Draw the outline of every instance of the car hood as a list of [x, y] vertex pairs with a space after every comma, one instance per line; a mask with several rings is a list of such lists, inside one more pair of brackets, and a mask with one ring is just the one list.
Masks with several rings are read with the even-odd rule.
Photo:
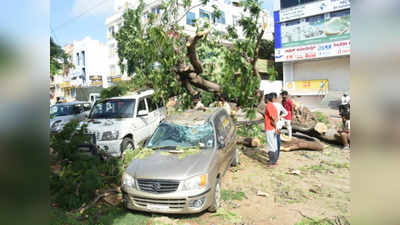
[[212, 161], [215, 151], [213, 150], [202, 150], [199, 152], [185, 157], [181, 159], [177, 158], [179, 154], [174, 154], [164, 155], [159, 153], [164, 152], [168, 152], [168, 150], [156, 150], [154, 154], [142, 159], [135, 159], [131, 162], [126, 170], [127, 173], [137, 178], [160, 179], [183, 180], [195, 175], [198, 175], [202, 173], [207, 172], [207, 170]]
[[123, 125], [124, 127], [124, 122], [128, 122], [126, 121], [130, 119], [123, 118], [125, 119], [91, 119], [84, 122], [84, 124], [87, 124], [87, 127], [88, 131], [105, 131], [120, 130]]
[[57, 121], [61, 120], [63, 123], [71, 121], [74, 117], [74, 115], [67, 115], [65, 116], [58, 116], [50, 119], [50, 126], [56, 121]]

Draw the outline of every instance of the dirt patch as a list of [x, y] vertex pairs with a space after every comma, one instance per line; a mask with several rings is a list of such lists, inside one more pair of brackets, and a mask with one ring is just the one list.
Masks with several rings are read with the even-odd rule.
[[[333, 146], [327, 146], [323, 152], [298, 151], [294, 152], [282, 152], [280, 157], [279, 164], [276, 168], [269, 168], [266, 163], [268, 159], [263, 149], [245, 148], [241, 150], [240, 159], [241, 163], [238, 167], [232, 168], [227, 172], [222, 181], [222, 188], [230, 198], [224, 200], [222, 206], [224, 210], [240, 217], [241, 223], [263, 225], [269, 224], [284, 225], [292, 225], [305, 219], [304, 215], [311, 218], [334, 218], [338, 216], [350, 218], [350, 174], [349, 167], [350, 153]], [[235, 224], [225, 220], [221, 217], [214, 217], [209, 213], [205, 213], [198, 218], [205, 224]], [[260, 196], [260, 192], [266, 194]], [[291, 171], [301, 171], [295, 173]]]

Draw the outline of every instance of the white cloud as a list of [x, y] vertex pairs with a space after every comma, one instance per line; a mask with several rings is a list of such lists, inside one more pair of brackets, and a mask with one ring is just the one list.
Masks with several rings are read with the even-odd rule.
[[114, 0], [74, 0], [74, 2], [72, 10], [73, 15], [76, 16], [81, 15], [83, 12], [85, 16], [87, 16], [110, 15], [113, 11], [113, 6]]

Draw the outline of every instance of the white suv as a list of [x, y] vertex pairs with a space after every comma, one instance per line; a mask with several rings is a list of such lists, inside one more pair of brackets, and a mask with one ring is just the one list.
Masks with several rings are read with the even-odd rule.
[[95, 146], [103, 150], [108, 154], [112, 156], [120, 156], [125, 149], [137, 147], [140, 142], [151, 136], [159, 124], [166, 116], [166, 108], [161, 104], [154, 102], [152, 97], [154, 92], [152, 89], [140, 92], [136, 92], [126, 96], [111, 98], [97, 101], [92, 108], [87, 123], [87, 127], [88, 133], [92, 135], [92, 141]]

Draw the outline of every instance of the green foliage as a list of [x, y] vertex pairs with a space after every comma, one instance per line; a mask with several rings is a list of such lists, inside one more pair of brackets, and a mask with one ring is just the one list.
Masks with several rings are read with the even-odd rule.
[[219, 208], [217, 212], [210, 215], [212, 216], [216, 216], [221, 218], [225, 221], [227, 221], [233, 224], [240, 223], [241, 221], [241, 217], [238, 215], [223, 208]]
[[[123, 14], [124, 24], [115, 36], [118, 43], [118, 52], [121, 70], [126, 71], [130, 75], [134, 75], [135, 85], [152, 87], [155, 91], [155, 100], [166, 99], [172, 96], [177, 96], [182, 110], [191, 107], [193, 97], [183, 85], [183, 81], [176, 71], [179, 69], [178, 65], [190, 65], [186, 44], [188, 38], [179, 23], [183, 17], [179, 14], [179, 10], [189, 10], [192, 4], [192, 0], [184, 0], [183, 5], [177, 0], [167, 0], [161, 5], [162, 11], [160, 15], [148, 14], [146, 21], [141, 20], [144, 16], [144, 3], [140, 1], [137, 9], [129, 9]], [[245, 11], [249, 12], [249, 16], [242, 16], [239, 23], [245, 34], [245, 39], [239, 40], [234, 27], [228, 27], [226, 32], [217, 31], [210, 21], [196, 22], [195, 26], [198, 33], [210, 28], [210, 33], [198, 41], [196, 47], [197, 56], [202, 64], [203, 71], [198, 76], [221, 87], [222, 93], [226, 94], [228, 100], [236, 102], [243, 108], [248, 109], [248, 114], [254, 114], [259, 99], [256, 95], [260, 80], [254, 73], [252, 65], [247, 59], [254, 57], [256, 40], [261, 30], [259, 26], [261, 11], [260, 3], [255, 0], [247, 0], [242, 3]], [[214, 98], [213, 94], [202, 93], [208, 91], [192, 85], [196, 92], [201, 92], [200, 97], [206, 105]], [[216, 17], [221, 16], [221, 12], [214, 4], [212, 15]], [[222, 44], [222, 40], [227, 39], [232, 42], [232, 46], [228, 47]], [[203, 5], [209, 1], [203, 0]], [[113, 90], [119, 94], [120, 92]]]
[[68, 63], [68, 56], [60, 46], [56, 44], [52, 38], [50, 38], [50, 75], [54, 75], [58, 73], [59, 73], [60, 70], [70, 68], [72, 67], [72, 65], [69, 61]]
[[296, 223], [295, 225], [334, 225], [336, 224], [335, 221], [332, 220], [327, 218], [323, 219], [306, 218], [303, 218], [301, 221]]
[[123, 168], [122, 160], [115, 158], [111, 158], [105, 161], [97, 156], [85, 156], [78, 152], [78, 145], [87, 142], [88, 138], [85, 136], [86, 128], [85, 126], [78, 130], [78, 121], [73, 121], [65, 125], [62, 131], [51, 138], [50, 146], [54, 149], [55, 156], [54, 164], [60, 166], [59, 172], [52, 172], [50, 175], [50, 190], [52, 202], [61, 208], [67, 210], [77, 209], [84, 203], [91, 201], [95, 197], [97, 189], [103, 189], [108, 188], [111, 184], [120, 185]]
[[222, 190], [221, 193], [221, 197], [224, 201], [237, 200], [241, 201], [242, 200], [245, 198], [246, 198], [246, 196], [244, 192], [237, 192], [230, 190]]
[[262, 129], [259, 125], [254, 124], [249, 126], [246, 125], [239, 127], [238, 131], [237, 129], [237, 134], [240, 136], [244, 137], [257, 138], [261, 141], [261, 144], [266, 144], [266, 138], [264, 133]]
[[200, 94], [200, 98], [201, 102], [205, 105], [204, 106], [208, 107], [209, 105], [217, 100], [217, 96], [213, 93], [207, 92], [201, 92]]
[[321, 122], [325, 124], [329, 124], [328, 115], [327, 117], [324, 113], [320, 112], [316, 111], [318, 112], [315, 112], [315, 115], [318, 122]]
[[277, 79], [278, 73], [275, 69], [275, 68], [274, 66], [270, 66], [268, 69], [269, 79], [271, 81], [275, 81]]
[[267, 59], [274, 60], [274, 54], [275, 50], [274, 41], [272, 40], [267, 40], [263, 39], [260, 44], [259, 55], [260, 59]]

